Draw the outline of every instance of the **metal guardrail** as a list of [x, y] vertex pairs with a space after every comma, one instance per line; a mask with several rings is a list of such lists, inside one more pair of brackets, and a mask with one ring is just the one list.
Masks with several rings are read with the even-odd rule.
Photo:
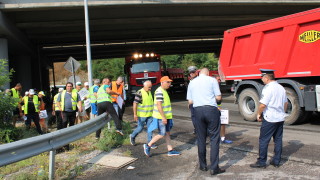
[[49, 179], [53, 179], [54, 175], [54, 160], [55, 150], [65, 145], [75, 141], [84, 137], [92, 133], [105, 126], [110, 120], [105, 112], [104, 114], [85, 122], [63, 129], [50, 133], [26, 139], [21, 140], [14, 142], [6, 144], [0, 145], [0, 167], [32, 157], [40, 154], [44, 152], [50, 151], [49, 177]]

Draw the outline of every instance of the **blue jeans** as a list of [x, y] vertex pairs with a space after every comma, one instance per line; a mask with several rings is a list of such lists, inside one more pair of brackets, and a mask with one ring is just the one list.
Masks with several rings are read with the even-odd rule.
[[115, 110], [119, 118], [119, 107], [117, 103], [115, 102], [112, 103]]
[[259, 154], [258, 163], [262, 165], [266, 165], [267, 156], [268, 150], [268, 145], [271, 139], [272, 136], [275, 144], [274, 147], [274, 156], [272, 160], [275, 164], [279, 164], [281, 159], [282, 149], [282, 148], [283, 126], [284, 122], [280, 122], [272, 123], [267, 121], [263, 119], [262, 124], [260, 129], [259, 146]]
[[[143, 129], [145, 124], [147, 125], [147, 129], [152, 121], [152, 117], [138, 117], [138, 121], [137, 125], [138, 125], [136, 129], [135, 129], [131, 135], [134, 139]], [[152, 132], [148, 132], [147, 130], [147, 143], [151, 141], [152, 137]]]

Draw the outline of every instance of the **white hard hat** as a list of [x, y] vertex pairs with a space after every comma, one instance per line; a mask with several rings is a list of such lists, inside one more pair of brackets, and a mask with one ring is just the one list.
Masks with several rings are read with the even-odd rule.
[[26, 91], [25, 94], [26, 96], [29, 95], [29, 91]]
[[82, 85], [82, 83], [78, 81], [77, 83], [76, 81], [76, 85]]
[[34, 89], [30, 89], [29, 92], [30, 95], [34, 95], [35, 93]]
[[64, 89], [63, 88], [59, 88], [58, 91], [58, 92], [62, 92]]
[[89, 86], [89, 84], [90, 83], [86, 82], [85, 81], [84, 86]]

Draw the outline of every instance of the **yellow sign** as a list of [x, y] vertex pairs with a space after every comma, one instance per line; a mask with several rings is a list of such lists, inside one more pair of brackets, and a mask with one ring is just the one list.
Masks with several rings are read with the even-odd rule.
[[308, 43], [312, 43], [320, 39], [320, 31], [312, 30], [308, 30], [310, 31], [306, 31], [299, 35], [299, 41], [301, 42]]

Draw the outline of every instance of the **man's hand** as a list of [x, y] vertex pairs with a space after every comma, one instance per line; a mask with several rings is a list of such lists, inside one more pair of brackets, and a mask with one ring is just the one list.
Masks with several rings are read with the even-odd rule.
[[167, 120], [168, 119], [164, 118], [163, 117], [162, 122], [165, 126], [167, 124]]
[[137, 123], [138, 121], [138, 116], [136, 115], [134, 115], [134, 119]]
[[52, 115], [55, 116], [55, 111], [52, 111]]
[[260, 114], [258, 114], [257, 117], [258, 122], [262, 122], [262, 115]]

